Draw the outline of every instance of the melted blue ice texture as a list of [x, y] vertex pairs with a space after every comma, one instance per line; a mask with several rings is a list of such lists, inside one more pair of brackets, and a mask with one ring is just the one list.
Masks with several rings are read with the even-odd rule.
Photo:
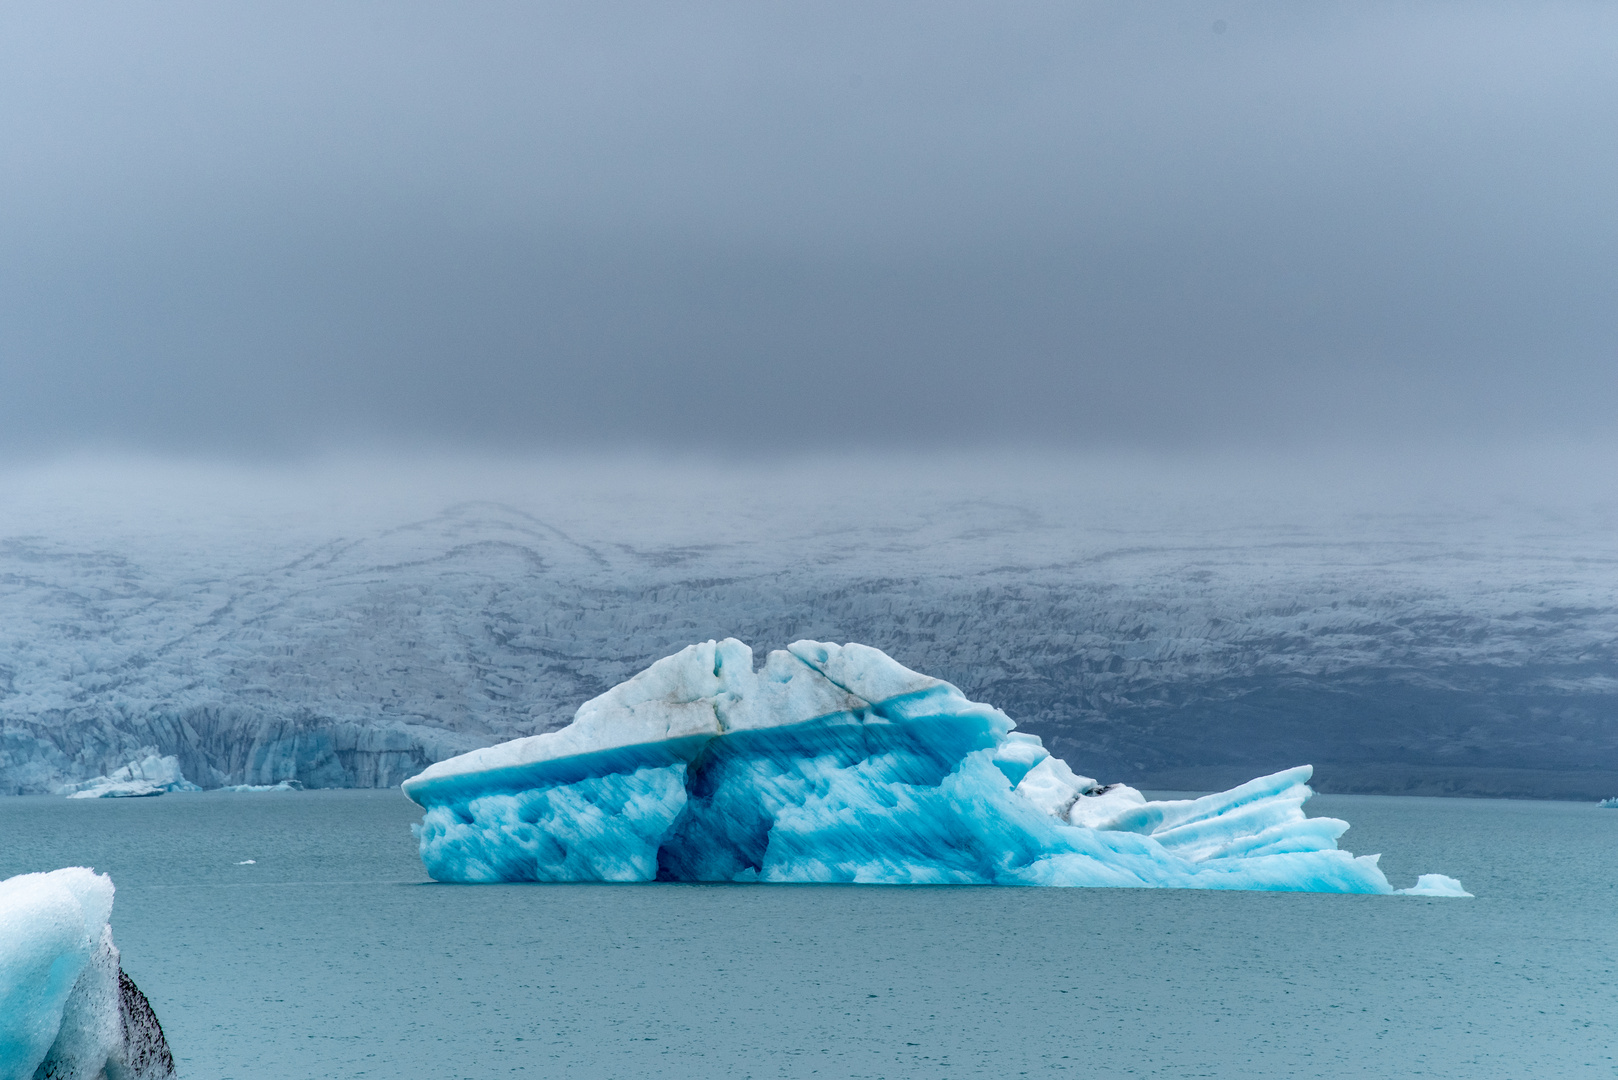
[[1011, 723], [992, 709], [934, 711], [959, 696], [931, 691], [786, 727], [635, 746], [468, 776], [444, 777], [413, 792], [427, 812], [416, 831], [426, 869], [437, 881], [689, 881], [884, 882], [888, 884], [1025, 884], [1029, 886], [1164, 886], [1328, 892], [1392, 892], [1373, 858], [1355, 858], [1335, 847], [1345, 824], [1325, 818], [1299, 818], [1293, 803], [1276, 797], [1299, 781], [1281, 773], [1208, 799], [1202, 811], [1160, 839], [1148, 835], [1163, 818], [1151, 802], [1109, 831], [1070, 826], [1042, 813], [1013, 792], [1013, 779], [992, 758]]
[[1072, 826], [1046, 815], [1012, 791], [1024, 768], [994, 762], [995, 748], [1011, 728], [1003, 714], [981, 707], [961, 711], [959, 695], [933, 690], [795, 725], [622, 748], [537, 764], [438, 779], [412, 791], [426, 814], [415, 830], [429, 875], [446, 882], [674, 881], [1172, 887], [1373, 893], [1393, 891], [1372, 857], [1357, 859], [1334, 844], [1347, 825], [1334, 819], [1300, 817], [1295, 801], [1279, 796], [1301, 784], [1296, 772], [1279, 774], [1200, 801], [1198, 813], [1157, 837], [1148, 835], [1163, 822], [1161, 804], [1145, 804], [1109, 831]]

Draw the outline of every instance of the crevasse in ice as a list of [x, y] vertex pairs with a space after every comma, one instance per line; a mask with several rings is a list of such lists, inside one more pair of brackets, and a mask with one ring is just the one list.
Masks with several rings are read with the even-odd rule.
[[108, 922], [115, 892], [109, 878], [84, 868], [69, 868], [46, 873], [26, 874], [0, 881], [0, 1080], [33, 1080], [37, 1077], [104, 1077], [108, 1080], [166, 1080], [173, 1075], [173, 1059], [148, 1001], [122, 971]]
[[[1335, 846], [1347, 823], [1303, 815], [1311, 768], [1304, 765], [1195, 800], [1148, 801], [1136, 790], [1079, 776], [996, 708], [969, 701], [952, 685], [907, 669], [873, 647], [801, 641], [769, 654], [758, 671], [749, 646], [731, 639], [694, 644], [581, 706], [569, 727], [442, 760], [404, 783], [404, 792], [426, 810], [417, 834], [428, 873], [440, 881], [730, 881], [1182, 887], [1393, 893], [1374, 856], [1357, 858]], [[1426, 874], [1413, 893], [1465, 895], [1453, 879]]]

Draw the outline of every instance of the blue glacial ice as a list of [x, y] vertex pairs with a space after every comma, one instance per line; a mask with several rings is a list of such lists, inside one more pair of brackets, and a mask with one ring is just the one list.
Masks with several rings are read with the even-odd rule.
[[46, 873], [26, 874], [0, 881], [0, 1080], [33, 1080], [37, 1077], [104, 1077], [108, 1080], [165, 1080], [173, 1075], [173, 1059], [148, 1001], [122, 971], [108, 923], [115, 893], [110, 879], [85, 868], [69, 868]]
[[[1195, 800], [1148, 801], [1135, 789], [1077, 775], [995, 707], [969, 701], [952, 685], [907, 669], [873, 647], [800, 641], [769, 655], [757, 671], [749, 646], [731, 639], [689, 646], [580, 707], [572, 723], [560, 730], [484, 748], [437, 763], [402, 785], [426, 813], [416, 832], [428, 874], [440, 881], [692, 881], [1168, 887], [1380, 893], [1395, 892], [1372, 856], [1357, 857], [1335, 846], [1348, 823], [1303, 815], [1311, 768], [1303, 765]], [[1424, 874], [1415, 895], [1466, 895], [1454, 878]]]

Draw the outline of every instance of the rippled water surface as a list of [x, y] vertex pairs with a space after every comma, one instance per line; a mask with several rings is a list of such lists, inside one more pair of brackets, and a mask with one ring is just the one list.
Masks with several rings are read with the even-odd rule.
[[990, 1077], [1088, 1075], [1203, 1077], [1609, 1077], [1618, 1071], [1618, 812], [1579, 804], [1318, 795], [1309, 808], [1354, 823], [1342, 844], [1359, 854], [1378, 851], [1396, 887], [1429, 870], [1461, 877], [1476, 900], [1124, 890], [770, 886], [450, 886], [427, 883], [407, 830], [416, 809], [394, 791], [327, 791], [286, 794], [178, 794], [143, 800], [0, 799], [0, 876], [79, 863], [112, 873], [119, 892], [113, 922], [127, 969], [155, 1003], [186, 1078], [436, 1077]]

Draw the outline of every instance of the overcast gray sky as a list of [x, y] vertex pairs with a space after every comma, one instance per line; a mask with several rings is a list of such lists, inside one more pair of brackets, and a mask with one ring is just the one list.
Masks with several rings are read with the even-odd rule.
[[375, 442], [495, 449], [634, 444], [768, 452], [871, 444], [1021, 442], [1140, 446], [1601, 434], [1618, 412], [1618, 8], [1608, 4], [1148, 3], [927, 3], [716, 4], [8, 4], [0, 8], [0, 453], [29, 455], [86, 446], [251, 456]]

